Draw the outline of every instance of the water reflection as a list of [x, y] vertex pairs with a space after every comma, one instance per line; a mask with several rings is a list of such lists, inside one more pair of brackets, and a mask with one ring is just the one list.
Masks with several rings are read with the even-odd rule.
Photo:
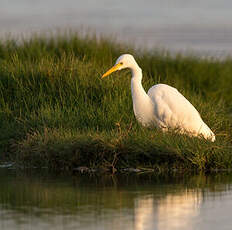
[[[169, 195], [164, 199], [160, 201], [158, 208], [158, 218], [159, 220], [158, 225], [158, 229], [176, 229], [174, 230], [183, 229], [189, 229], [187, 230], [195, 229], [196, 226], [194, 226], [195, 218], [199, 215], [200, 211], [200, 207], [202, 200], [202, 194], [203, 193], [192, 190], [193, 191], [186, 191], [180, 194], [174, 195]], [[169, 221], [165, 221], [164, 217], [168, 218]]]
[[115, 177], [107, 176], [94, 176], [90, 177], [82, 176], [53, 176], [45, 173], [45, 175], [37, 174], [22, 174], [5, 170], [0, 170], [0, 230], [27, 229], [82, 229], [86, 230], [95, 229], [112, 229], [159, 230], [168, 229], [172, 230], [211, 229], [229, 229], [232, 223], [229, 210], [232, 208], [232, 192], [231, 188], [232, 180], [232, 175], [196, 176], [183, 176], [161, 177], [149, 175], [131, 176], [119, 176]]
[[154, 198], [149, 196], [144, 196], [146, 197], [141, 197], [135, 200], [135, 218], [134, 225], [136, 230], [151, 229], [155, 229], [156, 225], [157, 224], [153, 215], [156, 213], [154, 202]]

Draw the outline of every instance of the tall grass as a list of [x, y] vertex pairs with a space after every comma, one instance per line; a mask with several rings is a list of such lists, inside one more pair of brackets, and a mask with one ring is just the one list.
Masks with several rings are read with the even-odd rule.
[[[147, 167], [159, 170], [176, 168], [206, 170], [221, 168], [231, 168], [232, 162], [231, 108], [232, 92], [232, 61], [228, 59], [221, 61], [210, 59], [204, 60], [197, 57], [184, 57], [180, 55], [173, 57], [161, 53], [155, 50], [149, 51], [136, 51], [132, 48], [121, 45], [106, 39], [97, 39], [90, 37], [81, 38], [77, 33], [69, 37], [59, 36], [52, 38], [45, 38], [39, 37], [19, 43], [15, 40], [8, 40], [0, 43], [0, 151], [2, 157], [8, 157], [30, 166], [72, 169], [78, 166], [100, 167], [113, 169], [125, 167]], [[118, 56], [123, 53], [132, 53], [143, 70], [143, 84], [146, 91], [154, 84], [161, 82], [174, 86], [195, 106], [202, 116], [203, 120], [209, 125], [216, 134], [216, 142], [212, 143], [198, 138], [192, 138], [172, 132], [164, 133], [158, 130], [152, 130], [141, 127], [137, 122], [133, 113], [130, 86], [130, 72], [122, 71], [102, 81], [100, 77], [108, 68], [112, 66]]]

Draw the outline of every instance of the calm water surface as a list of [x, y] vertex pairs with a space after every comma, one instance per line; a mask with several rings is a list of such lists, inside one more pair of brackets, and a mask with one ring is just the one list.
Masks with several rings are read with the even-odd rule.
[[9, 33], [13, 35], [20, 34], [29, 34], [40, 31], [50, 31], [56, 28], [65, 29], [70, 28], [78, 31], [80, 27], [89, 28], [99, 34], [110, 35], [114, 35], [120, 40], [124, 42], [134, 43], [136, 45], [149, 48], [154, 47], [164, 47], [171, 51], [191, 51], [206, 55], [223, 56], [232, 54], [232, 0], [196, 0], [192, 1], [180, 0], [127, 0], [123, 1], [107, 0], [87, 0], [83, 1], [79, 0], [39, 0], [35, 1], [27, 0], [0, 0], [0, 37]]
[[51, 229], [49, 230], [78, 229], [89, 230], [94, 229], [109, 230], [113, 229], [134, 230], [204, 230], [231, 230], [232, 222], [231, 214], [232, 206], [232, 174], [217, 174], [209, 176], [160, 176], [144, 175], [132, 176], [134, 175], [110, 176], [55, 176], [44, 173], [24, 173], [0, 169], [0, 229], [3, 230]]

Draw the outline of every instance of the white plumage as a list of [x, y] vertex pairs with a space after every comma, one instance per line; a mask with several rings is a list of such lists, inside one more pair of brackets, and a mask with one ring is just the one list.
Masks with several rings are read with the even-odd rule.
[[133, 109], [137, 120], [144, 126], [156, 126], [160, 128], [164, 131], [168, 130], [170, 128], [178, 130], [181, 133], [185, 133], [191, 136], [202, 136], [206, 139], [211, 141], [215, 141], [215, 135], [211, 130], [203, 121], [200, 115], [193, 105], [176, 89], [168, 85], [164, 84], [159, 84], [152, 86], [149, 90], [147, 94], [143, 88], [141, 81], [142, 81], [142, 71], [136, 62], [133, 56], [129, 54], [125, 54], [120, 56], [117, 60], [115, 65], [102, 76], [102, 79], [115, 71], [120, 70], [125, 68], [129, 68], [132, 72], [131, 87], [133, 103]]

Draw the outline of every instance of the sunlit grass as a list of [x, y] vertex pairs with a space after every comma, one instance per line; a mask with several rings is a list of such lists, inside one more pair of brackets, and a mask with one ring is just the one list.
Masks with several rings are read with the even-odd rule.
[[[147, 167], [159, 170], [167, 169], [193, 169], [206, 170], [218, 168], [231, 168], [232, 160], [231, 126], [232, 74], [232, 61], [228, 59], [223, 61], [211, 60], [202, 60], [196, 57], [168, 56], [154, 50], [150, 52], [139, 52], [107, 40], [97, 40], [89, 37], [81, 38], [74, 34], [68, 38], [60, 36], [55, 38], [34, 38], [19, 44], [14, 40], [9, 40], [0, 44], [0, 139], [1, 155], [10, 157], [24, 163], [29, 166], [47, 166], [53, 168], [66, 168], [71, 169], [78, 166], [83, 166], [110, 168], [137, 167]], [[101, 81], [101, 76], [115, 61], [118, 56], [123, 53], [132, 53], [143, 70], [143, 84], [146, 91], [154, 84], [161, 82], [174, 86], [195, 106], [202, 116], [203, 120], [212, 128], [216, 135], [216, 142], [212, 143], [198, 138], [192, 138], [172, 132], [164, 133], [158, 130], [152, 130], [141, 127], [137, 122], [133, 113], [130, 86], [130, 73], [126, 71], [121, 71]]]

